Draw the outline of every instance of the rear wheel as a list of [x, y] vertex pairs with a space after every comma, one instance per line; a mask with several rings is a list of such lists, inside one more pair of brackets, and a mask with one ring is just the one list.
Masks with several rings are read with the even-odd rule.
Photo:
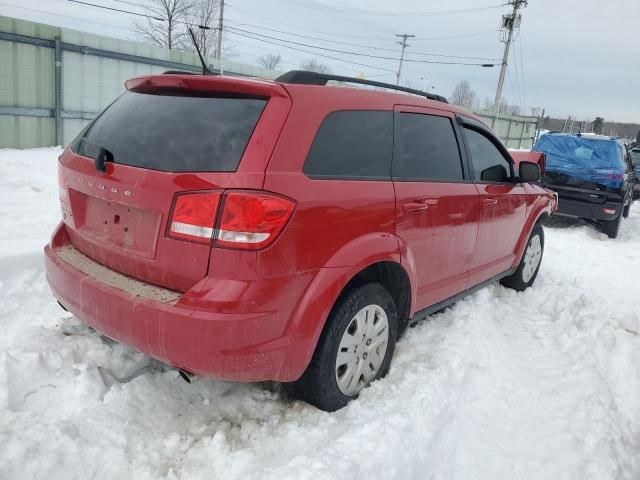
[[520, 263], [515, 272], [511, 275], [502, 279], [501, 284], [507, 287], [518, 291], [522, 291], [530, 287], [534, 283], [540, 267], [544, 249], [544, 232], [540, 223], [536, 223], [531, 234]]
[[325, 411], [334, 411], [343, 407], [373, 381], [382, 377], [388, 372], [397, 337], [397, 311], [393, 300], [387, 290], [379, 283], [369, 283], [351, 290], [341, 297], [330, 314], [309, 366], [301, 378], [292, 384], [295, 395], [313, 405]]
[[629, 214], [630, 214], [631, 200], [630, 200], [628, 204], [624, 206], [622, 215], [624, 219], [625, 218], [628, 218]]
[[619, 214], [615, 219], [607, 221], [601, 221], [601, 225], [600, 230], [604, 233], [610, 238], [615, 239], [618, 235], [623, 215]]

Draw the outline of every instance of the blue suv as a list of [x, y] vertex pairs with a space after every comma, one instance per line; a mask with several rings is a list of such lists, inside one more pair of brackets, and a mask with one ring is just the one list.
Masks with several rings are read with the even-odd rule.
[[580, 218], [596, 225], [611, 238], [617, 237], [622, 219], [628, 217], [633, 197], [635, 179], [630, 156], [623, 141], [618, 138], [596, 135], [566, 134], [552, 132], [541, 136], [533, 147], [534, 151], [546, 153], [546, 168], [542, 180], [544, 186], [558, 193], [558, 207], [557, 214]]

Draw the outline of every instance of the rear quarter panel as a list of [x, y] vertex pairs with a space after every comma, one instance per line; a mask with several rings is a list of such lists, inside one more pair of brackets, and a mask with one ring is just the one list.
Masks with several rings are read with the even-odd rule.
[[346, 87], [335, 88], [317, 87], [319, 95], [313, 95], [314, 87], [287, 86], [293, 98], [293, 105], [268, 166], [263, 189], [289, 197], [296, 202], [296, 208], [289, 223], [278, 240], [269, 248], [258, 253], [257, 270], [263, 277], [300, 275], [306, 272], [313, 272], [313, 279], [300, 297], [296, 307], [288, 319], [286, 330], [292, 346], [292, 361], [303, 367], [301, 373], [309, 362], [330, 311], [343, 288], [359, 271], [374, 263], [385, 260], [400, 263], [400, 250], [395, 234], [395, 193], [392, 181], [311, 179], [303, 173], [303, 165], [319, 126], [328, 114], [337, 110], [393, 110], [393, 101], [372, 101], [371, 95], [345, 94]]

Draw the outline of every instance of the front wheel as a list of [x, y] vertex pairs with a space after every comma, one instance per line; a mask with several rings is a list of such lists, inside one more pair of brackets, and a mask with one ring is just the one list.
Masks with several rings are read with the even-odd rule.
[[389, 369], [397, 338], [398, 324], [396, 307], [392, 298], [386, 289], [378, 283], [369, 283], [349, 291], [339, 299], [328, 318], [311, 361], [302, 377], [292, 384], [294, 395], [325, 411], [335, 411], [345, 406], [348, 402], [357, 397], [361, 390], [375, 380], [384, 377]]
[[536, 223], [533, 229], [520, 263], [515, 272], [511, 275], [502, 279], [500, 284], [517, 291], [522, 291], [530, 287], [534, 283], [540, 267], [544, 249], [544, 232], [540, 223]]

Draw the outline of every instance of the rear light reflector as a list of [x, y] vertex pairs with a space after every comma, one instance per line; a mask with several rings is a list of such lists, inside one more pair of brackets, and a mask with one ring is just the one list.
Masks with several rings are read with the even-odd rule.
[[604, 208], [602, 208], [602, 211], [606, 214], [612, 215], [616, 213], [616, 209]]
[[216, 215], [220, 201], [221, 192], [200, 192], [194, 193], [181, 194], [176, 197], [170, 223], [169, 237], [193, 241], [206, 244], [210, 243], [213, 234]]
[[291, 200], [271, 194], [246, 191], [231, 191], [225, 194], [218, 224], [215, 234], [214, 246], [221, 247], [251, 250], [264, 248], [272, 243], [285, 226], [296, 206]]

